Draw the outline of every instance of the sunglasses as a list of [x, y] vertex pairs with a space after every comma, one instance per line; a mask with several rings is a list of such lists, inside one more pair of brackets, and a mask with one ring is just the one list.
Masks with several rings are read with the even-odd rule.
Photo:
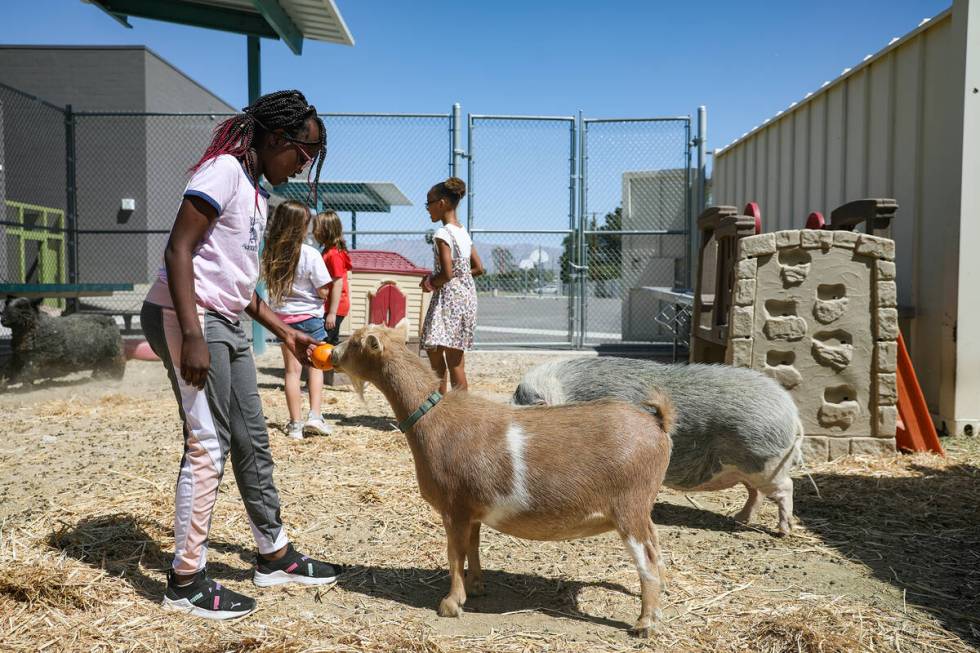
[[[303, 159], [302, 170], [308, 168], [319, 153], [322, 142], [312, 142], [299, 140], [283, 135], [283, 139], [285, 140], [299, 152]], [[316, 148], [311, 155], [304, 146], [313, 146]]]
[[426, 208], [441, 201], [445, 198], [438, 198], [440, 199], [433, 200], [431, 201], [427, 200], [424, 205], [425, 209]]

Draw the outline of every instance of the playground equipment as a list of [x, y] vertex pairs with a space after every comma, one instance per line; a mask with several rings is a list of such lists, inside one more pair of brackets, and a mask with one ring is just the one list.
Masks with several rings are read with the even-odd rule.
[[[804, 451], [808, 459], [826, 460], [850, 453], [880, 453], [899, 449], [942, 451], [910, 363], [899, 365], [900, 337], [895, 280], [895, 242], [887, 237], [898, 207], [893, 199], [865, 199], [845, 204], [832, 212], [829, 225], [819, 213], [810, 213], [806, 229], [761, 233], [761, 210], [752, 202], [741, 212], [730, 206], [710, 207], [699, 218], [700, 244], [692, 323], [690, 362], [725, 363], [762, 370], [787, 388], [798, 405], [805, 432]], [[863, 224], [864, 234], [853, 231]]]

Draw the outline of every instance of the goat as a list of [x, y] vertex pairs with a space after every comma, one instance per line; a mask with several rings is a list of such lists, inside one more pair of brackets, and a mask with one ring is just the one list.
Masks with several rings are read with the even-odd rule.
[[438, 608], [440, 617], [460, 616], [468, 594], [477, 595], [484, 589], [478, 548], [482, 523], [514, 537], [536, 540], [562, 540], [588, 537], [615, 529], [638, 570], [641, 587], [641, 613], [631, 633], [647, 637], [660, 615], [659, 603], [665, 579], [661, 551], [651, 513], [668, 463], [673, 410], [671, 402], [655, 392], [645, 400], [653, 414], [629, 403], [607, 400], [571, 406], [515, 408], [462, 391], [450, 391], [443, 399], [436, 391], [440, 382], [427, 364], [405, 347], [406, 331], [371, 325], [359, 329], [331, 352], [332, 365], [349, 376], [359, 393], [367, 382], [377, 387], [387, 398], [412, 451], [420, 494], [442, 517], [448, 544], [450, 589]]
[[796, 405], [788, 392], [769, 376], [755, 370], [717, 365], [667, 365], [650, 361], [614, 358], [576, 359], [547, 362], [528, 371], [515, 391], [512, 402], [518, 405], [556, 405], [607, 398], [642, 403], [654, 388], [668, 396], [676, 408], [675, 426], [671, 433], [673, 448], [664, 483], [668, 487], [684, 491], [706, 491], [723, 489], [742, 483], [750, 493], [745, 505], [734, 517], [741, 523], [750, 522], [763, 494], [772, 499], [779, 508], [778, 526], [781, 536], [791, 533], [793, 508], [793, 481], [790, 475], [793, 467], [802, 463], [801, 445], [803, 432]]

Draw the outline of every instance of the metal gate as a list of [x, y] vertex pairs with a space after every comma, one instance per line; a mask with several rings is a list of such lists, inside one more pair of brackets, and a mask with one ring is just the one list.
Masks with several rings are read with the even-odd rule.
[[468, 152], [453, 150], [466, 158], [469, 193], [466, 222], [482, 255], [488, 274], [482, 279], [477, 334], [478, 346], [578, 346], [630, 342], [667, 342], [674, 336], [655, 319], [661, 308], [653, 288], [690, 288], [691, 239], [694, 205], [691, 160], [691, 118], [594, 119], [566, 116], [468, 115]]
[[480, 292], [477, 333], [478, 345], [572, 346], [575, 342], [575, 286], [571, 277], [575, 246], [577, 167], [577, 120], [569, 116], [468, 115], [467, 173], [469, 190], [466, 223], [484, 260], [487, 275], [477, 281]]
[[578, 345], [617, 342], [664, 342], [673, 336], [655, 320], [661, 308], [651, 289], [690, 288], [691, 255], [690, 238], [692, 230], [691, 123], [689, 116], [668, 118], [581, 119], [578, 244], [579, 307]]

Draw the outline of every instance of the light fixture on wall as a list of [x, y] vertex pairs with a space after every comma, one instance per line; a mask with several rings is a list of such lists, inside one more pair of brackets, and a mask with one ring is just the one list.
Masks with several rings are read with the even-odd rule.
[[131, 198], [122, 198], [121, 201], [121, 211], [135, 211], [135, 199]]

